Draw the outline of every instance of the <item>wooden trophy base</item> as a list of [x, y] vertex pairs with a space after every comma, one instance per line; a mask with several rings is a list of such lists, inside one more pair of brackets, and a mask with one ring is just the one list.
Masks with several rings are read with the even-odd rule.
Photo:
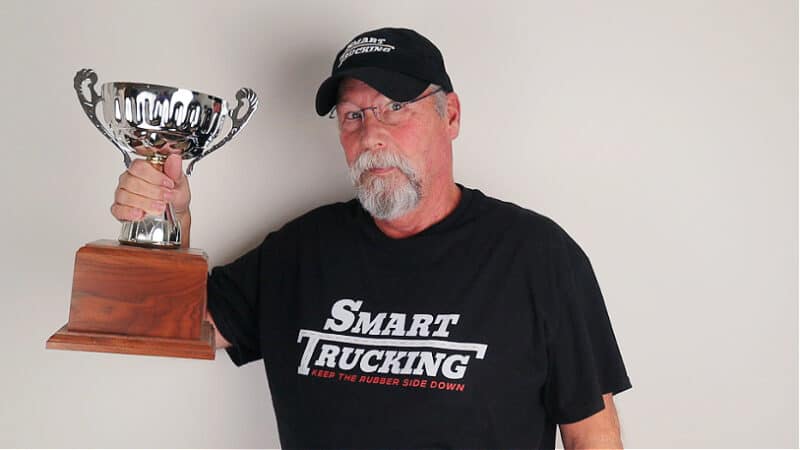
[[116, 241], [102, 240], [89, 243], [76, 253], [69, 321], [47, 340], [46, 348], [57, 349], [207, 359], [215, 359], [214, 331], [212, 326], [204, 320], [206, 307], [207, 256], [199, 249], [151, 249], [122, 245]]

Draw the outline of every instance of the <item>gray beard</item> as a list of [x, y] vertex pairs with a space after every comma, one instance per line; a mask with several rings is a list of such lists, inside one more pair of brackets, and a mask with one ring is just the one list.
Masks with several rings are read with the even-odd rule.
[[[350, 178], [356, 190], [357, 196], [363, 208], [371, 214], [374, 218], [384, 220], [391, 220], [402, 216], [414, 209], [418, 204], [421, 198], [421, 185], [413, 168], [404, 158], [393, 153], [368, 151], [361, 154], [350, 168]], [[376, 168], [389, 168], [392, 167], [396, 168], [404, 175], [400, 177], [391, 174], [385, 176], [367, 174], [368, 170]]]

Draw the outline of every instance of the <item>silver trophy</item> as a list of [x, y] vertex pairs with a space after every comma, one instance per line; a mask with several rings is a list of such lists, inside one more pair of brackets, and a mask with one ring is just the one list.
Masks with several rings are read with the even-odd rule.
[[[258, 104], [257, 96], [253, 90], [243, 87], [236, 93], [237, 105], [231, 110], [226, 101], [220, 98], [187, 89], [141, 83], [121, 82], [104, 83], [100, 87], [100, 95], [95, 91], [98, 76], [92, 69], [82, 69], [74, 76], [74, 87], [84, 111], [96, 128], [122, 152], [126, 167], [130, 166], [132, 154], [144, 157], [157, 168], [162, 168], [167, 157], [172, 154], [180, 154], [183, 159], [192, 159], [186, 170], [187, 175], [191, 174], [196, 163], [229, 141], [245, 126]], [[172, 204], [168, 203], [164, 213], [153, 216], [146, 216], [143, 220], [123, 222], [119, 240], [122, 244], [161, 248], [178, 248], [181, 244], [180, 222], [175, 216]], [[231, 120], [231, 127], [227, 134], [215, 142], [223, 128], [227, 118]], [[96, 109], [102, 102], [102, 120], [98, 119]]]

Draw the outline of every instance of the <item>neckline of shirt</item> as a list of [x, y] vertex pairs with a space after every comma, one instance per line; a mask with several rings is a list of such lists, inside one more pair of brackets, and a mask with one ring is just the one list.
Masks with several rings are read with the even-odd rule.
[[391, 248], [402, 248], [413, 247], [422, 242], [427, 241], [429, 237], [458, 226], [466, 214], [475, 196], [475, 190], [465, 187], [459, 183], [456, 183], [461, 192], [461, 196], [457, 205], [447, 216], [418, 233], [405, 238], [392, 238], [383, 233], [377, 225], [372, 217], [360, 204], [357, 199], [355, 202], [358, 209], [358, 215], [359, 221], [363, 226], [361, 227], [373, 244]]

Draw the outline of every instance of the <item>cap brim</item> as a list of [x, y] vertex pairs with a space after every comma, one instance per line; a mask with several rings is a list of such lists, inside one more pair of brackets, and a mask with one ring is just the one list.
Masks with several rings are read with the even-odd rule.
[[430, 83], [396, 72], [374, 67], [358, 67], [342, 71], [324, 81], [318, 90], [316, 97], [316, 112], [321, 116], [328, 114], [338, 101], [338, 87], [342, 79], [350, 77], [363, 81], [390, 99], [398, 101], [405, 101], [413, 99], [422, 93]]

